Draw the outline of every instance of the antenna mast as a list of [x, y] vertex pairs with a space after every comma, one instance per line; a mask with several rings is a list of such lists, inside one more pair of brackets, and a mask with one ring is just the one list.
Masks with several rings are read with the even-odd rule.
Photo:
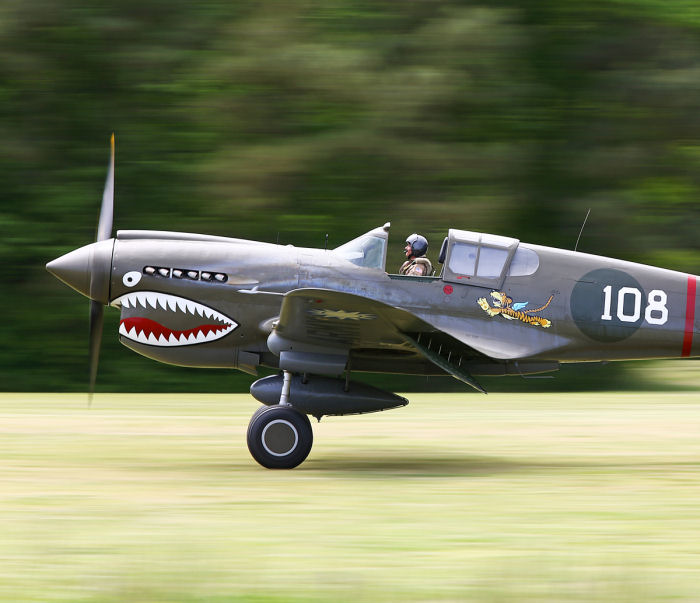
[[575, 246], [574, 251], [577, 251], [577, 248], [584, 228], [591, 211], [591, 209], [589, 208], [585, 217], [578, 236]]

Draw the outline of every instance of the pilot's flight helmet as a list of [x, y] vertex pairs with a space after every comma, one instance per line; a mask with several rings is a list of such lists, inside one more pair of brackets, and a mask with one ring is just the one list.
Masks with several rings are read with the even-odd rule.
[[426, 238], [421, 235], [414, 233], [409, 236], [406, 240], [406, 244], [411, 245], [412, 254], [416, 257], [420, 257], [426, 254], [428, 247], [428, 242]]

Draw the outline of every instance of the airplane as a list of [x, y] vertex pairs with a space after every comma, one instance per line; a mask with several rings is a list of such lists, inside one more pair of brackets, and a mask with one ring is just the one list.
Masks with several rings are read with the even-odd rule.
[[90, 299], [90, 393], [94, 391], [105, 305], [120, 310], [119, 342], [136, 352], [159, 362], [192, 367], [237, 369], [256, 376], [259, 366], [280, 371], [252, 383], [250, 393], [263, 404], [252, 416], [246, 436], [250, 455], [264, 468], [292, 469], [308, 458], [314, 435], [308, 416], [360, 414], [401, 407], [409, 402], [404, 397], [350, 379], [352, 373], [368, 372], [451, 376], [484, 394], [477, 377], [487, 375], [529, 375], [557, 370], [562, 363], [699, 356], [697, 276], [620, 260], [521, 242], [515, 238], [450, 228], [440, 248], [438, 276], [404, 276], [386, 272], [389, 222], [331, 250], [306, 248], [210, 235], [162, 231], [120, 230], [112, 237], [114, 194], [114, 136], [95, 242], [48, 262], [47, 271]]

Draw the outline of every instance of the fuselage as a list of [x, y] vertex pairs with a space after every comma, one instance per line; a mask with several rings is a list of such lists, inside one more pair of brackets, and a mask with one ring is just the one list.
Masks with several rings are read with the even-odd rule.
[[[549, 363], [652, 358], [672, 358], [698, 355], [696, 276], [609, 258], [516, 242], [505, 245], [503, 272], [469, 274], [468, 262], [458, 258], [456, 245], [449, 253], [441, 277], [399, 277], [380, 268], [359, 266], [337, 252], [183, 233], [120, 231], [115, 239], [100, 242], [99, 253], [85, 253], [92, 270], [109, 269], [108, 285], [90, 295], [83, 284], [80, 292], [121, 309], [120, 341], [135, 351], [162, 362], [190, 366], [239, 368], [253, 373], [257, 365], [276, 366], [277, 358], [267, 345], [286, 292], [306, 288], [341, 291], [400, 308], [418, 317], [427, 336], [440, 334], [503, 365], [531, 362]], [[409, 352], [401, 338], [363, 341], [354, 363], [357, 370], [439, 373], [429, 361]], [[111, 244], [111, 259], [107, 264], [105, 248]], [[486, 246], [482, 244], [479, 257], [487, 258]]]

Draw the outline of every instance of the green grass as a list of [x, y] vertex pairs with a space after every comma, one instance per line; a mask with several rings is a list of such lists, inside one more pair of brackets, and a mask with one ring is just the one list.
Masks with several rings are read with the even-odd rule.
[[406, 408], [373, 415], [325, 419], [314, 427], [316, 442], [308, 460], [294, 471], [267, 471], [251, 461], [245, 443], [246, 424], [257, 404], [246, 395], [97, 395], [90, 410], [85, 395], [0, 394], [0, 601], [142, 602], [307, 601], [698, 601], [700, 580], [700, 392], [667, 393], [505, 394], [419, 394]]

